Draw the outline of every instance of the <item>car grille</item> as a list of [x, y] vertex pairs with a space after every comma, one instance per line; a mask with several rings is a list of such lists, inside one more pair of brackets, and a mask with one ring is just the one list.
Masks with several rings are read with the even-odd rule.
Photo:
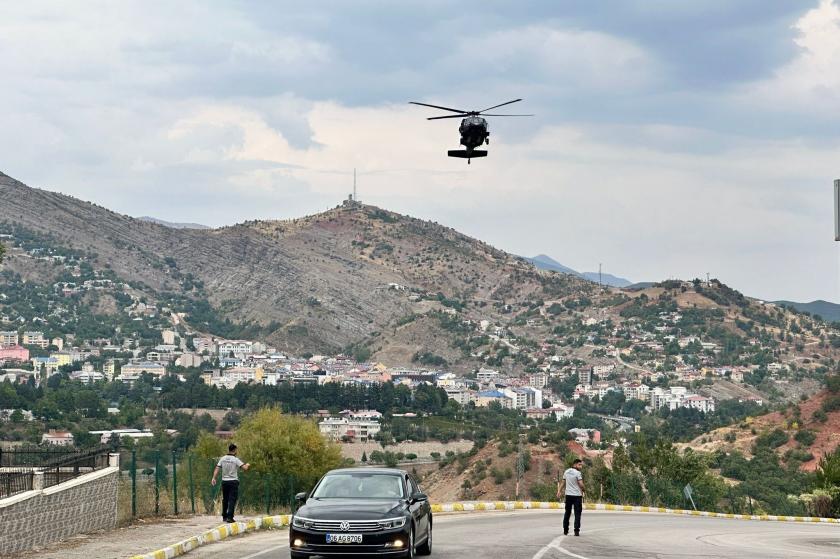
[[[312, 526], [311, 529], [317, 531], [342, 533], [341, 526], [343, 521], [337, 520], [317, 520], [312, 522]], [[350, 528], [346, 532], [369, 532], [376, 531], [380, 529], [378, 521], [349, 521]]]

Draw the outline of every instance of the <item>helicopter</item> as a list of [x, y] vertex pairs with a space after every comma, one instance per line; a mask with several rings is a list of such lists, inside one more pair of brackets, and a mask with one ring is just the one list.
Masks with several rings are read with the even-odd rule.
[[429, 107], [457, 113], [453, 115], [430, 117], [426, 120], [433, 120], [453, 118], [462, 118], [459, 130], [461, 137], [460, 142], [466, 149], [448, 151], [448, 157], [466, 158], [469, 165], [471, 158], [486, 157], [488, 151], [475, 149], [483, 144], [489, 144], [489, 135], [488, 122], [481, 116], [512, 116], [516, 117], [535, 116], [531, 114], [493, 114], [485, 112], [493, 109], [521, 101], [523, 99], [516, 99], [477, 111], [468, 111], [424, 103], [416, 102], [408, 102], [412, 104]]

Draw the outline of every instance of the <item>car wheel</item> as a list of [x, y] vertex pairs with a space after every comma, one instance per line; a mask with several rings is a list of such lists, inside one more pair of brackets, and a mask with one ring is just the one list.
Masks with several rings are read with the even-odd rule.
[[423, 544], [418, 547], [417, 551], [417, 555], [426, 556], [431, 555], [432, 551], [432, 542], [433, 526], [430, 521], [428, 531], [428, 535], [426, 540]]
[[409, 532], [408, 544], [408, 548], [404, 556], [407, 559], [415, 559], [415, 530], [413, 525], [412, 525]]

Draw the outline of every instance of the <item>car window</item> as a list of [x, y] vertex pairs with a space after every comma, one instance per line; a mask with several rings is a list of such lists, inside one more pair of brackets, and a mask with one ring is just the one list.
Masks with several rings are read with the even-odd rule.
[[390, 474], [351, 473], [342, 473], [340, 474], [332, 474], [325, 477], [312, 494], [312, 498], [321, 499], [397, 499], [405, 497], [401, 476]]
[[409, 495], [413, 495], [420, 492], [419, 486], [417, 484], [413, 477], [409, 476], [408, 479]]

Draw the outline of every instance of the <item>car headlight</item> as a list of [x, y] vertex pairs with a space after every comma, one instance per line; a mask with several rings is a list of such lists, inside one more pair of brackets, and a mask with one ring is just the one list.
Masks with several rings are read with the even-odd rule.
[[379, 521], [379, 527], [386, 530], [390, 529], [394, 529], [403, 527], [406, 523], [407, 518], [403, 517], [395, 518], [383, 520]]
[[312, 524], [313, 524], [311, 520], [302, 517], [294, 516], [292, 520], [292, 523], [294, 527], [302, 528], [307, 529], [311, 528]]

